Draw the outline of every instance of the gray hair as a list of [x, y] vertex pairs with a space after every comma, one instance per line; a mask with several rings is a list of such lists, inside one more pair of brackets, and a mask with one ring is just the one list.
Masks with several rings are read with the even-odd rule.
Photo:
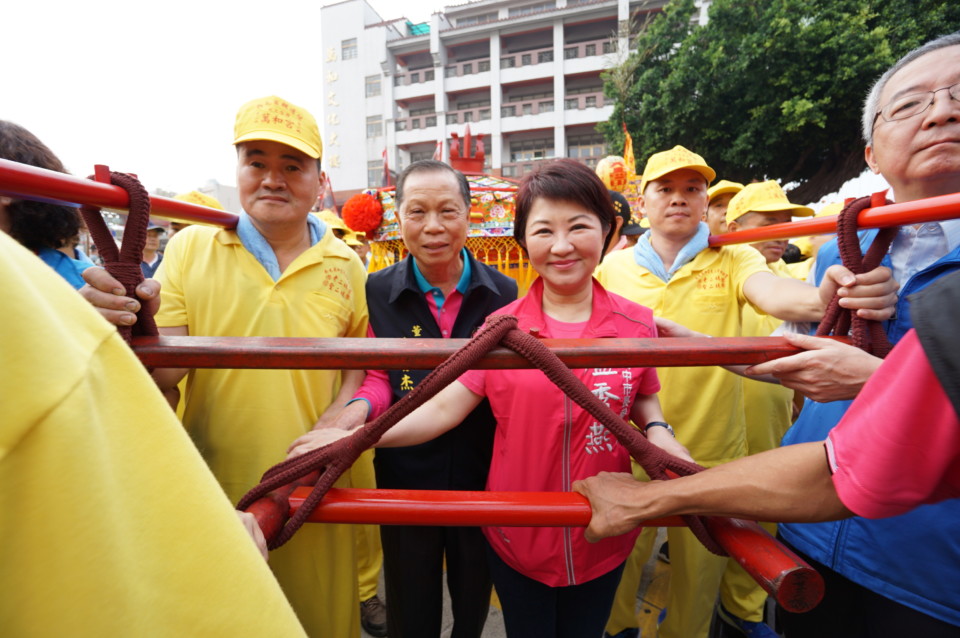
[[420, 160], [414, 162], [405, 168], [398, 178], [395, 193], [395, 204], [398, 210], [404, 197], [403, 191], [406, 180], [411, 174], [419, 172], [449, 172], [455, 177], [462, 197], [468, 210], [470, 209], [471, 203], [471, 195], [470, 186], [464, 174], [445, 163], [435, 160]]
[[881, 93], [892, 76], [908, 64], [929, 53], [949, 46], [960, 45], [960, 31], [932, 40], [909, 52], [901, 58], [877, 80], [869, 92], [865, 101], [862, 117], [863, 135], [865, 141], [868, 146], [873, 143], [873, 127], [877, 113], [880, 108], [879, 101]]

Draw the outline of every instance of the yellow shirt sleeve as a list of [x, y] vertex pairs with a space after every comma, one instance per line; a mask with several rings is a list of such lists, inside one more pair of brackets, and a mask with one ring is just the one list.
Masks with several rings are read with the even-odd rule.
[[0, 317], [4, 365], [0, 367], [0, 488], [0, 628], [9, 636], [305, 636], [296, 616], [217, 483], [143, 367], [115, 331], [69, 285], [8, 236], [0, 232], [0, 272], [10, 306]]

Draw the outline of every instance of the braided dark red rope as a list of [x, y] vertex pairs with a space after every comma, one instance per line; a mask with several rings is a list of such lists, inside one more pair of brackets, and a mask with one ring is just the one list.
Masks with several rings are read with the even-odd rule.
[[[838, 247], [843, 265], [856, 275], [868, 272], [879, 266], [891, 243], [898, 231], [897, 227], [882, 228], [877, 234], [865, 256], [861, 252], [858, 231], [858, 216], [861, 211], [891, 203], [885, 199], [885, 191], [849, 201], [839, 215], [837, 224], [838, 230], [837, 235]], [[885, 357], [892, 347], [880, 322], [861, 318], [855, 313], [839, 305], [839, 297], [835, 296], [828, 306], [816, 334], [820, 336], [834, 335], [845, 336], [852, 330], [852, 339], [854, 345], [878, 357]]]
[[[362, 452], [374, 445], [388, 429], [474, 365], [488, 352], [500, 344], [520, 354], [544, 372], [551, 381], [610, 430], [648, 473], [653, 479], [668, 479], [667, 469], [678, 475], [687, 475], [702, 470], [700, 466], [672, 456], [648, 442], [644, 436], [626, 423], [591, 393], [564, 364], [537, 339], [518, 330], [515, 316], [497, 315], [488, 318], [484, 326], [470, 342], [435, 369], [409, 393], [374, 421], [360, 428], [353, 434], [332, 444], [278, 464], [264, 474], [261, 483], [245, 495], [236, 506], [241, 510], [248, 509], [263, 496], [282, 503], [292, 489], [289, 484], [313, 472], [319, 472], [319, 479], [308, 498], [272, 539], [264, 530], [271, 550], [283, 545], [307, 519], [336, 480], [349, 468]], [[726, 555], [719, 545], [708, 533], [703, 521], [697, 517], [684, 517], [689, 526], [711, 552]]]
[[[140, 266], [147, 233], [151, 205], [149, 194], [137, 178], [124, 173], [110, 172], [110, 182], [125, 189], [129, 196], [129, 211], [120, 250], [116, 245], [115, 241], [102, 216], [99, 207], [82, 206], [80, 212], [103, 260], [105, 269], [124, 286], [126, 295], [136, 299], [135, 289], [144, 279]], [[158, 332], [153, 316], [141, 307], [134, 326], [118, 326], [118, 331], [129, 345], [133, 336], [156, 336]]]

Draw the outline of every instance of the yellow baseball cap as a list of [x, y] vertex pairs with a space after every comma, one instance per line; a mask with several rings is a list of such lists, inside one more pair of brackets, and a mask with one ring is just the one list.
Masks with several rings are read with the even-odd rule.
[[313, 213], [319, 216], [321, 220], [325, 222], [328, 227], [335, 230], [341, 230], [345, 232], [352, 232], [345, 223], [342, 218], [337, 215], [332, 209], [325, 209], [317, 213]]
[[357, 237], [357, 233], [353, 231], [349, 231], [341, 238], [345, 243], [350, 246], [362, 246], [363, 244]]
[[655, 180], [673, 171], [684, 169], [692, 169], [703, 175], [709, 185], [716, 176], [715, 171], [707, 165], [704, 159], [700, 156], [677, 144], [673, 149], [651, 155], [646, 164], [640, 186], [640, 194], [644, 192], [648, 182]]
[[225, 210], [224, 208], [216, 198], [199, 192], [194, 190], [189, 192], [176, 195], [173, 199], [193, 204], [221, 210]]
[[726, 180], [722, 180], [707, 190], [708, 197], [708, 201], [712, 201], [717, 196], [729, 193], [735, 194], [739, 192], [744, 188], [743, 184]]
[[776, 181], [771, 180], [763, 182], [748, 184], [730, 200], [726, 213], [726, 220], [727, 224], [750, 212], [766, 212], [791, 211], [792, 216], [812, 216], [815, 212], [809, 207], [790, 203], [785, 193]]
[[322, 157], [322, 142], [317, 123], [313, 116], [306, 110], [276, 96], [270, 96], [253, 100], [243, 105], [237, 113], [234, 131], [234, 145], [251, 140], [265, 140], [277, 142], [294, 148], [317, 160]]

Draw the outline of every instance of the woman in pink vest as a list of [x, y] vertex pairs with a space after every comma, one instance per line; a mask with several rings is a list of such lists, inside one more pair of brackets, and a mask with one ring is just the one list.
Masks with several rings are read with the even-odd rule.
[[[522, 181], [517, 197], [514, 235], [539, 275], [527, 295], [497, 312], [517, 316], [520, 328], [544, 338], [657, 337], [652, 311], [607, 291], [591, 277], [607, 247], [616, 215], [606, 187], [588, 167], [568, 159], [544, 163]], [[471, 370], [388, 431], [377, 447], [411, 446], [430, 440], [453, 428], [486, 397], [497, 421], [488, 491], [570, 491], [573, 482], [602, 472], [630, 472], [630, 456], [613, 435], [560, 391], [538, 370]], [[501, 600], [508, 636], [581, 637], [602, 635], [625, 562], [639, 531], [590, 544], [580, 529], [552, 528], [489, 527], [483, 530], [491, 548], [488, 554], [494, 584]], [[651, 442], [677, 455], [691, 458], [664, 421], [656, 393], [660, 386], [654, 368], [585, 368], [573, 372], [610, 408], [643, 429]], [[346, 432], [324, 430], [297, 441], [297, 454], [344, 436]]]

